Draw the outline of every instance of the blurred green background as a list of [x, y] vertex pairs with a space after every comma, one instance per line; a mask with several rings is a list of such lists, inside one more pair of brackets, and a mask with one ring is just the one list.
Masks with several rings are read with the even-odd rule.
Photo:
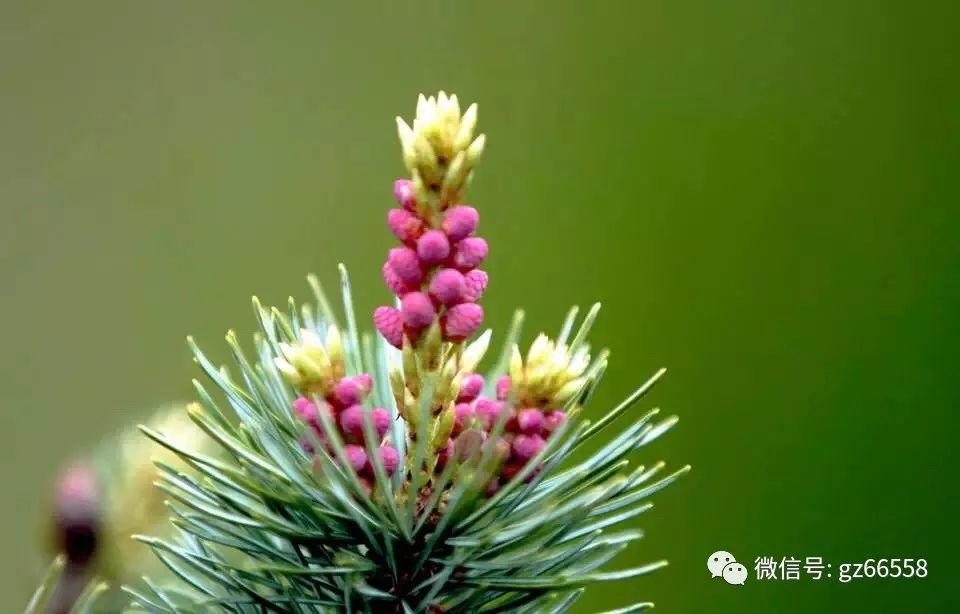
[[[785, 1], [645, 2], [462, 3], [17, 2], [0, 3], [0, 279], [4, 350], [0, 357], [2, 461], [0, 612], [19, 611], [45, 563], [38, 551], [51, 481], [63, 464], [111, 431], [169, 400], [189, 397], [194, 370], [183, 340], [188, 331], [214, 351], [228, 326], [252, 332], [251, 293], [273, 302], [309, 295], [303, 276], [312, 270], [332, 284], [339, 259], [349, 265], [363, 312], [386, 300], [378, 269], [391, 238], [382, 223], [401, 164], [392, 116], [412, 117], [416, 94], [444, 89], [479, 104], [489, 147], [471, 193], [492, 248], [486, 322], [503, 330], [515, 305], [527, 308], [529, 329], [555, 330], [569, 304], [605, 303], [593, 340], [612, 349], [613, 359], [597, 405], [611, 405], [661, 365], [670, 374], [642, 405], [681, 415], [681, 425], [638, 459], [695, 465], [693, 473], [656, 499], [657, 507], [638, 522], [649, 534], [630, 554], [635, 563], [667, 557], [672, 565], [650, 577], [588, 591], [581, 612], [652, 598], [666, 612], [946, 612], [960, 603], [952, 582], [956, 572], [957, 369], [960, 246], [957, 15], [943, 3]], [[756, 582], [733, 588], [708, 577], [706, 557], [722, 547], [752, 567], [754, 556], [821, 556], [835, 564], [884, 557], [928, 558], [931, 576], [921, 580]]]

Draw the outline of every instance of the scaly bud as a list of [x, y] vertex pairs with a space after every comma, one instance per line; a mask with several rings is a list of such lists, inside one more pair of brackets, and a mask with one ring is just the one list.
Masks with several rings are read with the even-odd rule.
[[482, 270], [474, 269], [464, 275], [464, 285], [463, 300], [470, 302], [477, 302], [482, 296], [488, 284], [488, 274]]
[[464, 296], [466, 288], [465, 276], [455, 269], [448, 268], [440, 270], [436, 273], [430, 283], [429, 287], [431, 296], [440, 303], [446, 306], [450, 306], [456, 304], [461, 301]]
[[476, 230], [479, 220], [479, 215], [475, 208], [465, 205], [458, 205], [445, 211], [442, 224], [442, 228], [452, 242], [457, 242], [468, 237]]
[[475, 303], [462, 303], [449, 309], [443, 317], [441, 324], [445, 338], [450, 341], [458, 342], [469, 338], [481, 326], [483, 319], [483, 310], [481, 306]]
[[478, 397], [482, 391], [484, 386], [484, 378], [480, 375], [475, 373], [466, 376], [461, 380], [457, 401], [461, 403], [469, 403]]
[[523, 433], [531, 435], [539, 433], [544, 425], [544, 415], [539, 409], [533, 408], [529, 408], [519, 411], [517, 417], [517, 423], [518, 427]]
[[427, 295], [421, 292], [411, 292], [403, 296], [401, 303], [401, 313], [403, 317], [404, 324], [411, 329], [418, 331], [426, 328], [432, 324], [436, 316], [436, 312], [432, 302]]
[[363, 408], [358, 405], [353, 405], [340, 412], [338, 419], [341, 429], [346, 437], [355, 440], [362, 438], [363, 434]]
[[488, 254], [488, 246], [486, 240], [480, 237], [468, 237], [454, 244], [452, 259], [454, 266], [461, 271], [468, 271], [477, 267], [484, 261]]
[[445, 261], [449, 255], [450, 251], [450, 244], [446, 235], [442, 232], [438, 230], [431, 230], [424, 233], [417, 242], [417, 253], [423, 263], [427, 265], [434, 265], [439, 264]]
[[559, 409], [575, 396], [588, 383], [583, 376], [589, 364], [589, 348], [583, 347], [572, 355], [566, 345], [556, 343], [541, 333], [535, 340], [528, 351], [526, 361], [521, 360], [519, 350], [514, 350], [510, 366], [510, 375], [513, 385], [517, 387], [518, 401], [526, 405], [544, 410]]
[[415, 245], [418, 239], [424, 232], [424, 222], [415, 214], [405, 209], [394, 208], [388, 211], [387, 222], [390, 229], [397, 238], [399, 240], [409, 246]]
[[511, 376], [505, 375], [499, 378], [496, 384], [496, 395], [497, 399], [502, 401], [506, 400], [509, 396], [512, 383]]
[[[373, 317], [374, 325], [388, 343], [396, 348], [400, 348], [403, 342], [403, 319], [400, 311], [392, 307], [383, 306], [377, 308], [374, 313]], [[281, 369], [285, 374], [287, 372]]]
[[387, 286], [396, 296], [401, 297], [417, 288], [417, 286], [408, 283], [401, 278], [394, 270], [389, 261], [386, 261], [382, 268], [382, 273], [384, 281]]
[[407, 247], [398, 247], [390, 250], [388, 256], [388, 262], [395, 273], [405, 282], [411, 285], [416, 285], [420, 284], [423, 278], [423, 271], [421, 267], [421, 263], [416, 251]]
[[388, 477], [392, 475], [398, 468], [400, 459], [397, 450], [388, 445], [384, 445], [379, 448], [381, 462]]
[[415, 193], [413, 181], [406, 179], [399, 179], [394, 182], [393, 190], [397, 203], [401, 205], [404, 209], [410, 212], [417, 212], [417, 199]]
[[376, 408], [371, 411], [371, 420], [375, 431], [380, 438], [383, 438], [390, 428], [391, 422], [390, 412], [385, 409], [381, 408]]
[[366, 467], [368, 459], [366, 452], [362, 446], [353, 444], [348, 444], [344, 446], [344, 451], [348, 462], [355, 471], [360, 472]]

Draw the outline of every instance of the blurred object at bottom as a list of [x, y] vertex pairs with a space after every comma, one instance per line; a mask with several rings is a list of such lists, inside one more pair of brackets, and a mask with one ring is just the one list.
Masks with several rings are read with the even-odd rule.
[[[74, 463], [61, 474], [54, 494], [51, 543], [57, 556], [44, 583], [31, 600], [26, 612], [59, 614], [75, 611], [87, 611], [97, 599], [96, 611], [120, 611], [127, 600], [119, 590], [120, 585], [143, 575], [163, 576], [162, 566], [148, 548], [130, 538], [136, 534], [167, 534], [170, 530], [163, 493], [154, 486], [157, 462], [188, 472], [188, 467], [175, 455], [144, 437], [134, 425], [105, 441], [89, 458]], [[156, 411], [147, 424], [187, 449], [203, 450], [210, 442], [190, 420], [181, 403]]]

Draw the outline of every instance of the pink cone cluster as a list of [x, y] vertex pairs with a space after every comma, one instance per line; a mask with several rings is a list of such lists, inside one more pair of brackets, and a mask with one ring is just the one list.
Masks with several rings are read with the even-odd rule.
[[[342, 378], [332, 387], [324, 399], [317, 404], [305, 397], [298, 397], [293, 404], [294, 412], [312, 427], [313, 431], [321, 442], [326, 441], [321, 424], [321, 412], [327, 416], [336, 427], [343, 441], [347, 460], [366, 486], [371, 486], [374, 470], [366, 451], [364, 433], [364, 409], [362, 405], [372, 386], [372, 378], [365, 373], [356, 376]], [[391, 425], [390, 414], [385, 408], [370, 409], [370, 419], [377, 438], [373, 446], [378, 449], [383, 466], [388, 475], [393, 473], [399, 464], [399, 453], [387, 443], [381, 444]], [[304, 440], [305, 449], [312, 452], [312, 444]], [[334, 453], [331, 447], [327, 452]]]
[[[483, 376], [471, 373], [462, 380], [455, 410], [454, 428], [445, 448], [440, 453], [439, 462], [441, 467], [454, 455], [470, 448], [474, 438], [480, 444], [486, 444], [488, 437], [504, 411], [509, 411], [502, 436], [495, 442], [504, 459], [498, 474], [490, 482], [487, 494], [492, 495], [504, 484], [511, 480], [544, 448], [546, 441], [566, 420], [566, 415], [562, 410], [528, 407], [517, 410], [508, 408], [506, 401], [510, 390], [509, 376], [502, 377], [497, 383], [497, 399], [491, 399], [481, 395], [484, 384]], [[528, 481], [535, 475], [535, 471], [528, 475]]]
[[487, 286], [488, 275], [478, 268], [489, 252], [486, 240], [474, 235], [480, 217], [475, 209], [466, 205], [455, 205], [444, 210], [435, 228], [421, 215], [411, 181], [402, 179], [395, 182], [394, 194], [401, 207], [389, 210], [387, 218], [388, 226], [402, 245], [391, 249], [382, 270], [385, 283], [400, 300], [400, 309], [384, 306], [376, 309], [373, 317], [376, 328], [392, 346], [401, 347], [405, 335], [413, 344], [438, 318], [444, 339], [453, 342], [464, 341], [479, 328], [483, 320], [483, 311], [478, 302]]

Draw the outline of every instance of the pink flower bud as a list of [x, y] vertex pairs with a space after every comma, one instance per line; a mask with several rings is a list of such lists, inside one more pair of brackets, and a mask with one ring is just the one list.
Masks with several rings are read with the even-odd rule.
[[458, 403], [469, 403], [478, 397], [482, 391], [484, 386], [484, 378], [480, 375], [475, 373], [465, 376], [461, 381], [460, 388], [457, 400]]
[[373, 318], [374, 324], [377, 329], [389, 344], [397, 348], [401, 348], [403, 341], [403, 319], [400, 311], [392, 307], [383, 306], [378, 308], [374, 311]]
[[351, 444], [347, 444], [344, 448], [346, 458], [353, 469], [358, 472], [362, 471], [366, 465], [368, 458], [364, 448], [358, 445]]
[[381, 408], [376, 408], [371, 411], [371, 419], [372, 425], [379, 438], [382, 438], [390, 428], [391, 424], [391, 418], [388, 410]]
[[475, 231], [479, 221], [479, 216], [477, 211], [472, 207], [463, 205], [450, 208], [445, 212], [442, 224], [442, 228], [452, 242], [459, 241], [469, 236]]
[[496, 393], [497, 399], [503, 401], [508, 399], [512, 383], [510, 377], [507, 375], [503, 375], [498, 380], [496, 386]]
[[73, 466], [62, 475], [57, 488], [55, 506], [56, 533], [58, 545], [71, 565], [86, 565], [96, 553], [102, 517], [100, 502], [100, 490], [97, 476], [92, 467], [84, 464]]
[[431, 295], [440, 303], [448, 306], [453, 305], [461, 301], [466, 288], [464, 276], [454, 268], [443, 269], [436, 273], [430, 283], [429, 289]]
[[455, 412], [453, 434], [456, 435], [460, 433], [474, 417], [474, 411], [472, 406], [468, 403], [458, 403], [455, 407]]
[[362, 402], [363, 392], [359, 385], [351, 378], [342, 378], [334, 387], [328, 400], [332, 401], [337, 408], [345, 408]]
[[488, 274], [480, 269], [475, 269], [468, 272], [464, 275], [465, 287], [463, 295], [464, 300], [470, 302], [477, 302], [482, 296], [488, 284]]
[[402, 242], [410, 246], [416, 245], [417, 239], [424, 233], [424, 222], [416, 215], [407, 210], [394, 208], [388, 211], [387, 223], [390, 229], [397, 238]]
[[530, 435], [539, 434], [544, 424], [545, 419], [543, 414], [539, 409], [533, 408], [528, 408], [519, 412], [517, 416], [517, 425], [519, 430], [524, 433]]
[[352, 405], [341, 412], [339, 416], [339, 423], [344, 436], [350, 439], [356, 440], [362, 438], [363, 432], [363, 408], [358, 405]]
[[484, 316], [482, 307], [475, 303], [462, 303], [449, 308], [443, 317], [441, 324], [445, 339], [449, 341], [458, 342], [468, 338], [481, 326]]
[[400, 459], [397, 450], [388, 445], [384, 445], [379, 448], [381, 461], [388, 476], [392, 475], [398, 468]]
[[416, 199], [412, 181], [405, 179], [399, 179], [394, 182], [393, 189], [394, 195], [398, 204], [399, 204], [405, 209], [412, 212], [416, 210]]
[[371, 375], [365, 373], [361, 373], [353, 377], [353, 379], [360, 387], [364, 395], [368, 393], [372, 390], [373, 385], [373, 381]]
[[556, 410], [546, 413], [543, 425], [543, 430], [546, 435], [552, 434], [554, 432], [566, 421], [567, 417], [564, 411]]
[[515, 459], [525, 462], [530, 460], [543, 449], [545, 442], [539, 435], [530, 435], [520, 434], [514, 438], [512, 446], [512, 452]]
[[382, 271], [382, 276], [388, 288], [396, 295], [400, 297], [411, 291], [415, 290], [418, 286], [415, 284], [411, 284], [403, 280], [396, 272], [388, 261], [383, 264]]
[[398, 247], [390, 249], [387, 261], [392, 269], [402, 281], [411, 285], [417, 285], [421, 283], [423, 279], [423, 271], [416, 251], [408, 247]]
[[493, 478], [487, 486], [485, 493], [488, 498], [494, 496], [501, 486], [499, 479]]
[[316, 424], [318, 419], [318, 410], [315, 404], [306, 398], [304, 397], [299, 397], [293, 402], [292, 406], [295, 413], [303, 420], [308, 423]]
[[334, 418], [334, 412], [332, 407], [326, 402], [321, 402], [318, 406], [308, 399], [303, 397], [299, 397], [294, 401], [293, 406], [294, 412], [306, 422], [314, 426], [319, 425], [319, 416], [321, 412], [332, 419]]
[[478, 237], [468, 237], [456, 243], [453, 252], [453, 263], [455, 267], [462, 271], [468, 271], [475, 268], [481, 264], [488, 255], [488, 246], [485, 239]]
[[481, 397], [476, 402], [474, 408], [475, 415], [484, 425], [487, 430], [491, 430], [496, 423], [505, 405], [501, 402], [492, 400], [487, 398]]
[[431, 230], [424, 233], [417, 241], [417, 253], [422, 261], [426, 264], [431, 265], [442, 263], [448, 258], [450, 251], [450, 243], [446, 236], [441, 231], [435, 230]]
[[421, 330], [426, 328], [432, 324], [436, 316], [436, 312], [433, 304], [427, 295], [421, 292], [412, 292], [407, 294], [402, 298], [401, 305], [401, 311], [404, 323], [413, 330]]

